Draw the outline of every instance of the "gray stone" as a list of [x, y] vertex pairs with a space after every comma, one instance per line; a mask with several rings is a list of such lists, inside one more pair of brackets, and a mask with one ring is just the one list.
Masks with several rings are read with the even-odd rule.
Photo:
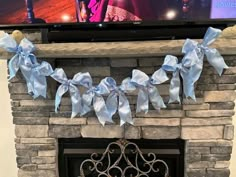
[[30, 112], [28, 111], [35, 112], [47, 112], [47, 113], [51, 112], [55, 110], [54, 106], [46, 107], [29, 106], [28, 106], [23, 106], [25, 107], [12, 107], [12, 111], [15, 112]]
[[139, 59], [139, 66], [159, 66], [163, 64], [163, 59], [165, 58], [157, 57], [150, 57], [148, 58], [143, 58]]
[[229, 177], [230, 175], [230, 170], [228, 169], [215, 169], [211, 168], [213, 169], [207, 169], [206, 177]]
[[16, 125], [15, 128], [15, 134], [17, 137], [30, 138], [34, 138], [39, 137], [37, 138], [44, 137], [48, 137], [48, 126], [44, 125]]
[[232, 110], [201, 110], [199, 111], [186, 111], [186, 116], [191, 117], [197, 117], [201, 118], [206, 117], [230, 117], [234, 115], [234, 111]]
[[33, 151], [44, 150], [54, 150], [56, 148], [55, 145], [47, 144], [16, 144], [15, 146], [17, 150], [29, 150]]
[[231, 146], [228, 146], [224, 147], [211, 147], [211, 153], [214, 154], [231, 154], [232, 152], [232, 147]]
[[30, 164], [31, 162], [30, 157], [17, 157], [16, 159], [18, 167], [20, 167], [24, 164]]
[[29, 149], [27, 150], [16, 150], [16, 154], [17, 156], [28, 157], [33, 157], [38, 155], [38, 153], [35, 149], [35, 151]]
[[173, 118], [184, 117], [184, 111], [180, 110], [162, 110], [159, 112], [156, 110], [150, 110], [147, 114], [143, 113], [138, 113], [137, 112], [136, 117], [141, 117], [141, 118], [145, 117], [149, 118], [153, 118], [157, 117], [162, 118]]
[[204, 101], [207, 102], [225, 102], [234, 101], [236, 97], [236, 95], [235, 91], [205, 91], [204, 94]]
[[235, 75], [226, 75], [218, 76], [220, 75], [215, 75], [214, 79], [216, 80], [214, 81], [215, 83], [224, 84], [232, 84], [236, 83], [236, 79]]
[[37, 169], [37, 165], [35, 164], [25, 164], [21, 166], [21, 169], [25, 171], [36, 171]]
[[56, 170], [57, 168], [56, 164], [38, 164], [38, 169], [46, 170], [55, 169]]
[[208, 110], [210, 107], [210, 105], [206, 103], [205, 104], [193, 105], [183, 105], [183, 110]]
[[41, 170], [31, 171], [27, 171], [19, 169], [18, 173], [18, 177], [57, 177], [56, 172], [55, 170]]
[[190, 147], [197, 147], [202, 146], [200, 147], [218, 146], [233, 146], [233, 145], [232, 141], [226, 140], [188, 140], [187, 142], [187, 146]]
[[215, 162], [207, 161], [201, 161], [199, 162], [195, 162], [187, 164], [188, 168], [193, 169], [198, 169], [209, 168], [213, 168], [215, 166]]
[[70, 126], [54, 125], [50, 125], [49, 128], [49, 137], [62, 138], [82, 137], [81, 136], [81, 132], [80, 134], [81, 127], [79, 126]]
[[9, 91], [11, 94], [26, 93], [24, 94], [28, 93], [27, 88], [25, 83], [9, 83], [8, 88], [9, 86]]
[[125, 139], [140, 139], [141, 137], [141, 128], [139, 127], [135, 127], [131, 125], [125, 125]]
[[235, 103], [233, 102], [220, 102], [216, 103], [210, 103], [210, 109], [213, 110], [233, 110], [234, 109]]
[[217, 90], [218, 86], [217, 88], [217, 84], [197, 84], [197, 90], [210, 91], [212, 91]]
[[56, 144], [56, 139], [52, 138], [21, 138], [20, 143], [25, 144]]
[[219, 139], [223, 138], [223, 134], [224, 126], [206, 126], [202, 127], [182, 127], [182, 132], [181, 134], [183, 139], [200, 139], [204, 140], [215, 139]]
[[56, 101], [52, 100], [45, 99], [43, 100], [22, 100], [20, 101], [20, 105], [23, 107], [31, 106], [42, 107], [54, 106], [55, 102]]
[[32, 157], [31, 159], [32, 163], [37, 164], [48, 164], [55, 163], [56, 162], [56, 158], [54, 157]]
[[137, 60], [132, 58], [128, 59], [118, 58], [113, 58], [115, 59], [111, 59], [111, 67], [137, 67]]
[[14, 107], [19, 107], [20, 105], [20, 101], [11, 101], [11, 106]]
[[180, 138], [180, 128], [178, 127], [142, 127], [142, 138], [147, 139], [173, 139]]
[[225, 168], [229, 168], [230, 164], [230, 162], [228, 161], [217, 161], [214, 168], [220, 169]]
[[137, 67], [138, 70], [140, 70], [145, 73], [149, 75], [154, 73], [155, 71], [154, 67], [148, 66], [150, 67]]
[[15, 111], [11, 113], [13, 114], [12, 115], [15, 117], [49, 117], [49, 112], [44, 111], [46, 112], [36, 112], [38, 111], [32, 112], [33, 111], [28, 112], [24, 111], [25, 112], [21, 111]]
[[192, 154], [210, 154], [210, 147], [190, 147], [187, 149], [187, 153]]
[[231, 140], [235, 139], [234, 138], [234, 126], [232, 125], [226, 125], [224, 131], [224, 139]]
[[29, 96], [31, 95], [24, 93], [26, 94], [22, 94], [12, 95], [11, 93], [10, 98], [15, 101], [18, 100], [16, 101], [23, 100], [33, 100], [32, 96]]
[[49, 124], [52, 125], [83, 125], [87, 123], [87, 118], [72, 118], [74, 119], [68, 118], [50, 118], [49, 120]]
[[229, 161], [231, 157], [231, 155], [229, 154], [210, 154], [206, 155], [208, 154], [203, 154], [201, 158], [202, 161]]
[[82, 125], [81, 131], [82, 137], [87, 138], [123, 138], [124, 136], [124, 127], [120, 127], [119, 125], [107, 125], [103, 127], [102, 125]]
[[56, 150], [49, 150], [45, 151], [40, 151], [38, 152], [38, 156], [41, 157], [41, 156], [44, 157], [49, 157], [56, 156], [57, 152], [56, 154]]
[[188, 169], [187, 172], [187, 177], [205, 177], [206, 171], [205, 169]]
[[95, 76], [100, 77], [105, 77], [110, 76], [110, 67], [104, 66], [93, 66], [95, 67], [87, 66], [82, 66], [84, 67], [78, 66], [73, 67], [71, 66], [67, 66], [63, 67], [63, 68], [66, 73], [68, 77], [68, 78], [72, 78], [74, 75], [78, 73], [78, 71], [83, 73], [85, 72], [89, 72], [93, 78]]
[[219, 84], [218, 86], [218, 90], [222, 90], [220, 91], [227, 90], [236, 90], [236, 85], [234, 84]]
[[39, 118], [35, 117], [14, 117], [13, 122], [14, 124], [19, 125], [48, 125], [49, 119], [50, 118], [38, 117]]
[[134, 118], [134, 126], [171, 126], [169, 127], [174, 126], [180, 126], [180, 119], [178, 118], [164, 118], [166, 119], [162, 118]]
[[188, 163], [197, 162], [201, 161], [201, 154], [186, 154], [186, 162]]
[[183, 105], [199, 105], [200, 103], [200, 105], [204, 104], [204, 99], [202, 98], [196, 98], [196, 101], [191, 99], [185, 99], [187, 98], [183, 99]]
[[223, 125], [232, 124], [232, 118], [221, 118], [217, 117], [219, 118], [206, 118], [202, 119], [194, 118], [190, 118], [182, 119], [181, 124], [183, 126], [200, 126], [213, 125], [211, 126], [216, 125]]

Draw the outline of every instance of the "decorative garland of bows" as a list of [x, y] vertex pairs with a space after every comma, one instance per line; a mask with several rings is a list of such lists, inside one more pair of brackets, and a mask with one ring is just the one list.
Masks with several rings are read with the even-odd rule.
[[[107, 77], [100, 82], [97, 86], [93, 85], [92, 79], [89, 73], [77, 73], [72, 80], [68, 79], [63, 69], [58, 69], [53, 70], [50, 64], [44, 61], [40, 63], [37, 60], [34, 54], [32, 53], [35, 49], [33, 44], [25, 38], [17, 45], [16, 41], [9, 35], [6, 32], [0, 40], [0, 46], [9, 52], [16, 54], [10, 59], [8, 67], [9, 67], [10, 76], [9, 80], [15, 77], [16, 73], [20, 70], [26, 81], [28, 92], [35, 99], [41, 96], [46, 98], [46, 94], [47, 86], [46, 77], [50, 76], [55, 80], [61, 84], [57, 89], [55, 101], [55, 112], [58, 111], [62, 96], [68, 91], [70, 95], [72, 104], [72, 118], [78, 115], [83, 116], [92, 110], [94, 110], [101, 124], [103, 125], [107, 122], [113, 122], [112, 117], [117, 111], [121, 119], [120, 124], [121, 126], [126, 123], [133, 124], [132, 116], [130, 106], [126, 94], [138, 89], [137, 107], [135, 112], [143, 112], [147, 113], [149, 109], [149, 100], [155, 109], [159, 111], [162, 108], [166, 108], [162, 98], [160, 95], [156, 86], [165, 82], [169, 79], [166, 72], [172, 72], [172, 76], [169, 93], [170, 97], [169, 103], [178, 102], [180, 103], [180, 89], [181, 85], [180, 78], [181, 77], [183, 81], [183, 86], [184, 96], [188, 98], [189, 97], [195, 100], [194, 85], [202, 73], [204, 56], [206, 55], [207, 61], [215, 68], [220, 76], [225, 68], [226, 70], [228, 67], [225, 63], [223, 58], [217, 50], [207, 47], [217, 39], [221, 32], [221, 30], [210, 27], [207, 31], [201, 44], [189, 39], [186, 40], [182, 49], [182, 53], [185, 54], [180, 64], [177, 57], [169, 55], [166, 56], [162, 67], [158, 70], [150, 77], [140, 70], [133, 70], [132, 74], [132, 78], [127, 78], [123, 80], [120, 86], [117, 86], [116, 82], [112, 77]], [[78, 87], [84, 87], [86, 90], [82, 97]], [[103, 96], [109, 96], [105, 102]]]

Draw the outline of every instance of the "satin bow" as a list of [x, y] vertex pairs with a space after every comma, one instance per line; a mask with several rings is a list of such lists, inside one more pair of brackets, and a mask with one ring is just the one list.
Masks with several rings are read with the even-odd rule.
[[108, 88], [105, 83], [101, 82], [100, 83], [100, 84], [96, 86], [92, 86], [92, 80], [91, 75], [88, 79], [85, 87], [88, 89], [83, 95], [82, 97], [83, 103], [82, 101], [83, 107], [81, 115], [83, 116], [92, 110], [92, 106], [94, 110], [96, 115], [97, 115], [99, 122], [104, 126], [106, 122], [110, 122], [113, 123], [113, 122], [108, 111], [105, 101], [103, 97], [104, 95], [108, 95], [110, 92]]
[[68, 91], [69, 91], [71, 99], [72, 105], [72, 112], [71, 116], [72, 118], [76, 116], [77, 114], [82, 112], [82, 101], [79, 89], [78, 90], [78, 86], [86, 86], [87, 80], [90, 76], [89, 73], [78, 73], [74, 76], [72, 80], [68, 80], [66, 75], [63, 69], [56, 69], [51, 75], [51, 77], [61, 84], [58, 88], [57, 93], [56, 91], [55, 106], [55, 112], [58, 112], [58, 109], [63, 95]]
[[130, 107], [129, 102], [125, 94], [126, 93], [134, 91], [137, 88], [129, 81], [132, 79], [128, 78], [127, 78], [123, 80], [121, 85], [119, 86], [117, 86], [116, 82], [113, 78], [109, 77], [106, 78], [101, 81], [101, 82], [105, 83], [109, 89], [111, 93], [109, 95], [106, 101], [106, 105], [111, 118], [117, 111], [117, 109], [120, 117], [120, 126], [121, 126], [127, 122], [128, 123], [133, 124], [133, 121]]
[[5, 33], [1, 39], [0, 40], [0, 46], [9, 52], [13, 53], [17, 53], [10, 59], [9, 64], [9, 68], [10, 76], [9, 80], [13, 78], [16, 74], [19, 69], [20, 69], [22, 73], [26, 80], [27, 82], [30, 78], [30, 70], [28, 70], [28, 67], [31, 66], [36, 59], [35, 55], [31, 53], [35, 50], [35, 49], [33, 44], [28, 40], [26, 38], [22, 39], [22, 40], [19, 45], [16, 42], [12, 37], [6, 33]]
[[194, 88], [194, 84], [199, 78], [201, 74], [203, 68], [203, 64], [204, 56], [206, 55], [207, 60], [216, 70], [219, 75], [221, 75], [224, 69], [228, 68], [228, 67], [225, 63], [223, 58], [220, 54], [217, 49], [215, 49], [209, 48], [209, 45], [213, 43], [218, 37], [221, 33], [221, 30], [210, 27], [207, 31], [205, 35], [202, 43], [198, 43], [198, 42], [188, 39], [186, 40], [182, 49], [182, 53], [184, 53], [185, 54], [183, 63], [185, 63], [185, 65], [190, 65], [188, 72], [185, 72], [182, 76], [184, 80], [186, 78], [190, 80], [186, 82], [188, 83], [188, 85], [184, 85], [184, 93], [186, 97], [190, 97], [195, 100]]
[[136, 85], [139, 89], [138, 95], [136, 113], [144, 111], [146, 113], [148, 112], [149, 108], [149, 99], [156, 110], [160, 110], [160, 108], [166, 108], [166, 107], [161, 96], [160, 95], [156, 87], [155, 88], [155, 84], [160, 84], [168, 80], [168, 78], [166, 74], [163, 70], [159, 70], [154, 73], [150, 78], [143, 72], [139, 70], [133, 70], [131, 82]]
[[50, 76], [53, 72], [53, 70], [51, 66], [48, 62], [43, 61], [41, 64], [37, 63], [32, 65], [31, 67], [30, 84], [26, 84], [30, 87], [29, 91], [32, 92], [32, 96], [35, 98], [39, 97], [40, 96], [44, 96], [42, 97], [46, 98], [47, 88], [47, 83], [46, 76]]

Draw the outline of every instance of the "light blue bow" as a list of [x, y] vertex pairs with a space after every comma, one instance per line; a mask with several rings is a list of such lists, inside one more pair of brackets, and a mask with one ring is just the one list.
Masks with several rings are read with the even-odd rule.
[[78, 73], [74, 76], [72, 80], [68, 80], [66, 75], [63, 69], [59, 68], [61, 69], [56, 69], [51, 75], [51, 77], [61, 84], [58, 88], [57, 93], [56, 91], [55, 106], [55, 112], [58, 112], [58, 109], [63, 95], [68, 91], [69, 91], [71, 99], [72, 105], [72, 112], [71, 116], [72, 118], [76, 116], [77, 114], [82, 112], [82, 101], [80, 93], [78, 87], [79, 85], [86, 86], [86, 83], [89, 77], [90, 77], [89, 73]]
[[16, 74], [19, 69], [20, 69], [22, 73], [26, 80], [27, 81], [29, 81], [31, 72], [30, 71], [28, 67], [32, 65], [34, 61], [36, 61], [35, 55], [31, 53], [35, 50], [35, 49], [33, 44], [28, 40], [25, 38], [21, 41], [19, 45], [16, 42], [12, 37], [6, 33], [5, 33], [1, 39], [0, 40], [0, 47], [3, 48], [9, 52], [14, 53], [16, 53], [11, 59], [9, 62], [9, 68], [10, 76], [9, 80], [13, 78]]
[[42, 96], [45, 98], [46, 98], [47, 88], [47, 83], [46, 76], [50, 76], [53, 72], [53, 70], [51, 66], [48, 62], [43, 61], [41, 64], [37, 63], [32, 65], [31, 68], [31, 73], [29, 82], [31, 83], [27, 84], [28, 86], [29, 84], [29, 92], [31, 92], [33, 97], [36, 98], [40, 96]]
[[136, 111], [137, 113], [140, 112], [145, 111], [143, 112], [147, 113], [149, 109], [149, 99], [156, 110], [160, 110], [160, 108], [166, 108], [165, 104], [164, 104], [163, 100], [154, 84], [160, 84], [168, 80], [168, 78], [166, 74], [163, 70], [159, 70], [154, 73], [150, 78], [144, 72], [134, 69], [136, 70], [133, 70], [131, 82], [137, 87], [139, 88]]
[[188, 72], [182, 73], [181, 75], [184, 79], [188, 79], [188, 81], [184, 84], [188, 84], [184, 86], [184, 93], [186, 97], [190, 97], [195, 100], [194, 87], [195, 82], [198, 80], [201, 74], [203, 67], [203, 60], [205, 55], [206, 55], [207, 61], [215, 68], [219, 75], [221, 75], [224, 69], [228, 68], [228, 67], [225, 63], [223, 58], [217, 50], [207, 47], [211, 44], [216, 40], [221, 33], [221, 30], [210, 27], [207, 31], [205, 35], [202, 43], [198, 43], [195, 41], [188, 39], [186, 40], [184, 45], [182, 49], [182, 51], [185, 55], [182, 63], [189, 66], [188, 68], [189, 68]]
[[100, 82], [100, 84], [96, 86], [92, 86], [92, 79], [90, 75], [90, 77], [87, 81], [87, 83], [85, 87], [88, 89], [83, 95], [82, 98], [83, 102], [82, 103], [83, 107], [81, 115], [82, 116], [86, 114], [92, 110], [92, 106], [94, 110], [100, 123], [104, 126], [106, 122], [110, 122], [113, 123], [107, 108], [106, 105], [105, 101], [103, 97], [104, 95], [108, 95], [110, 93], [109, 89], [104, 82]]
[[[128, 123], [133, 124], [133, 121], [130, 107], [129, 102], [125, 94], [126, 93], [134, 91], [137, 88], [129, 81], [132, 79], [128, 78], [124, 79], [122, 82], [121, 86], [117, 86], [116, 82], [113, 78], [109, 77], [107, 77], [100, 82], [102, 82], [106, 84], [110, 91], [111, 92], [108, 97], [106, 101], [106, 105], [111, 118], [117, 111], [117, 109], [120, 117], [120, 126], [121, 126], [127, 122]], [[118, 100], [119, 98], [119, 102]]]

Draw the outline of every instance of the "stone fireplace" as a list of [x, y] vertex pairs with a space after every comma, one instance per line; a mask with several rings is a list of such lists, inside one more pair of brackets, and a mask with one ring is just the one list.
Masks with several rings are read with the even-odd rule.
[[[229, 49], [222, 47], [225, 42], [222, 38], [223, 42], [216, 42], [216, 46], [222, 53], [226, 62], [230, 68], [220, 77], [208, 63], [204, 63], [204, 69], [200, 79], [197, 83], [196, 88], [197, 102], [182, 98], [182, 104], [168, 104], [169, 86], [168, 82], [157, 87], [167, 106], [167, 109], [163, 109], [159, 112], [151, 110], [146, 114], [142, 113], [136, 114], [135, 111], [137, 93], [128, 95], [133, 113], [134, 125], [125, 125], [120, 128], [118, 116], [115, 116], [115, 123], [101, 126], [93, 112], [83, 117], [70, 118], [71, 110], [71, 103], [69, 95], [65, 95], [62, 100], [59, 113], [54, 113], [54, 102], [55, 92], [58, 85], [54, 80], [48, 77], [48, 99], [34, 99], [27, 94], [27, 90], [25, 82], [20, 73], [9, 83], [9, 89], [12, 101], [12, 112], [14, 119], [16, 140], [15, 138], [18, 172], [18, 177], [59, 177], [58, 170], [58, 138], [110, 138], [162, 140], [175, 139], [180, 139], [185, 140], [185, 177], [230, 177], [229, 166], [233, 144], [232, 144], [234, 128], [232, 124], [232, 117], [234, 114], [234, 109], [236, 74], [236, 54], [228, 44]], [[71, 50], [71, 55], [66, 54], [65, 44], [63, 50], [65, 54], [63, 58], [61, 51], [62, 45], [55, 49], [53, 48], [51, 52], [45, 48], [49, 47], [45, 45], [37, 45], [41, 49], [38, 54], [57, 68], [63, 68], [69, 79], [78, 72], [90, 72], [94, 80], [94, 83], [99, 83], [104, 77], [111, 76], [119, 83], [125, 78], [131, 75], [132, 69], [138, 69], [143, 71], [147, 74], [151, 74], [158, 69], [162, 65], [164, 57], [167, 53], [180, 55], [180, 48], [183, 41], [162, 41], [163, 46], [158, 47], [158, 43], [142, 42], [143, 47], [138, 49], [136, 54], [133, 47], [134, 43], [127, 42], [126, 47], [118, 49], [125, 52], [125, 48], [130, 48], [129, 54], [133, 52], [137, 56], [128, 56], [120, 58], [119, 54], [115, 51], [106, 56], [106, 52], [109, 53], [105, 46], [110, 47], [107, 43], [100, 52], [101, 58], [98, 51], [93, 51], [88, 47], [88, 52], [82, 56], [72, 54], [73, 48]], [[155, 44], [159, 50], [147, 52], [150, 44], [152, 48]], [[83, 43], [79, 45], [90, 45], [87, 43]], [[88, 56], [90, 52], [94, 56]]]

